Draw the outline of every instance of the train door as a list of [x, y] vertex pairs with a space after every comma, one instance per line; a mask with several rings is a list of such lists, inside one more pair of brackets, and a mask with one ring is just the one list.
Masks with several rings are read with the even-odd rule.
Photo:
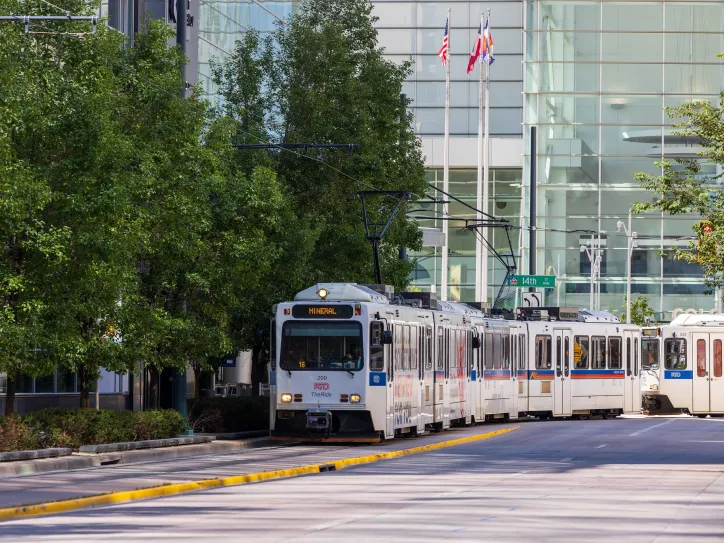
[[386, 369], [387, 373], [386, 377], [387, 381], [386, 418], [386, 437], [394, 437], [395, 402], [393, 380], [394, 382], [395, 364], [396, 366], [398, 356], [397, 347], [403, 338], [396, 336], [402, 333], [402, 327], [397, 327], [393, 324], [388, 323], [387, 326], [392, 333], [392, 344], [387, 345], [388, 349], [386, 360], [387, 365]]
[[694, 333], [692, 337], [696, 365], [693, 374], [693, 413], [700, 413], [712, 412], [717, 413], [724, 413], [724, 380], [722, 376], [722, 343], [724, 335], [716, 334]]
[[554, 329], [555, 355], [554, 392], [554, 401], [553, 416], [569, 416], [572, 414], [571, 409], [571, 389], [570, 366], [571, 349], [570, 340], [571, 333], [570, 329]]
[[[638, 370], [635, 366], [634, 345], [634, 333], [631, 331], [623, 331], [624, 341], [624, 358], [623, 365], [625, 369], [624, 384], [624, 413], [639, 411], [640, 403], [640, 392], [638, 384], [637, 374]], [[637, 396], [639, 399], [637, 403]]]
[[509, 350], [510, 358], [509, 362], [510, 366], [510, 373], [511, 379], [509, 404], [509, 417], [518, 417], [518, 371], [517, 373], [519, 362], [519, 346], [517, 330], [512, 328], [509, 336], [510, 352]]
[[519, 330], [518, 342], [519, 348], [519, 364], [517, 369], [518, 383], [518, 388], [517, 392], [518, 396], [517, 404], [517, 408], [520, 413], [528, 412], [528, 389], [529, 385], [528, 376], [528, 347], [526, 329], [523, 325]]

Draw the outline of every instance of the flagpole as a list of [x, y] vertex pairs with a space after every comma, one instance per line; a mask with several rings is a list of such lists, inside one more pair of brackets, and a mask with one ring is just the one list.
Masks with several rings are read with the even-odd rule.
[[[476, 214], [478, 224], [483, 220], [483, 216], [481, 212], [483, 205], [483, 111], [484, 89], [484, 78], [483, 67], [481, 63], [479, 77], [479, 94], [478, 129], [478, 151], [477, 174], [476, 206], [477, 210]], [[478, 229], [476, 239], [476, 270], [475, 301], [483, 301], [483, 269], [485, 266], [483, 258], [483, 232]], [[482, 38], [483, 21], [484, 15], [481, 11], [480, 31], [480, 35], [478, 39]]]
[[[489, 142], [489, 129], [490, 87], [490, 60], [491, 52], [489, 49], [485, 61], [485, 127], [483, 147], [483, 192], [482, 211], [488, 213], [489, 199], [489, 159], [490, 155]], [[482, 250], [482, 291], [481, 302], [488, 303], [488, 250], [487, 245], [483, 245]], [[486, 241], [490, 244], [489, 234], [489, 230], [486, 226], [483, 230], [483, 235]], [[490, 9], [487, 9], [488, 15], [487, 23], [489, 32]]]
[[[450, 119], [450, 66], [451, 56], [450, 41], [451, 29], [450, 18], [451, 10], [449, 7], [447, 11], [448, 37], [448, 44], [446, 66], [446, 97], [445, 110], [444, 133], [444, 160], [443, 183], [443, 190], [449, 195], [449, 141]], [[447, 301], [448, 285], [448, 249], [449, 245], [448, 226], [448, 205], [446, 202], [443, 206], [443, 214], [442, 229], [444, 240], [444, 245], [442, 249], [441, 276], [441, 285], [440, 300]], [[447, 202], [448, 197], [444, 196]]]

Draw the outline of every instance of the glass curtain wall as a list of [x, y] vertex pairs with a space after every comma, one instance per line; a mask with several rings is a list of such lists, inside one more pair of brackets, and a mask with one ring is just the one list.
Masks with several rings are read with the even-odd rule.
[[[475, 271], [476, 233], [465, 229], [465, 219], [475, 222], [477, 213], [459, 202], [453, 200], [449, 202], [448, 213], [453, 220], [449, 221], [449, 274], [448, 299], [462, 302], [475, 301]], [[505, 229], [489, 228], [489, 237], [492, 246], [501, 254], [510, 254], [510, 244], [517, 260], [519, 254], [522, 171], [518, 169], [491, 169], [489, 173], [490, 185], [488, 214], [508, 220], [513, 229], [509, 231], [510, 241]], [[417, 261], [411, 277], [413, 287], [428, 291], [433, 284], [439, 295], [441, 263], [440, 247], [424, 247], [422, 253], [410, 253], [410, 259]], [[476, 206], [477, 169], [451, 169], [449, 179], [450, 193], [472, 207]], [[442, 230], [442, 205], [439, 201], [443, 198], [438, 195], [435, 202], [417, 204], [409, 216], [417, 217], [421, 227]], [[506, 273], [504, 265], [491, 254], [488, 261], [489, 278], [488, 300], [494, 301]], [[443, 189], [443, 169], [428, 170], [428, 181]], [[418, 217], [432, 217], [432, 219], [422, 219]], [[509, 291], [505, 288], [504, 295]]]
[[218, 90], [212, 81], [210, 61], [213, 57], [219, 62], [226, 60], [233, 52], [236, 42], [246, 32], [253, 29], [263, 35], [276, 30], [278, 23], [289, 18], [295, 10], [295, 2], [267, 0], [262, 1], [248, 0], [200, 0], [198, 70], [199, 82], [207, 98], [213, 102], [218, 101]]
[[[631, 172], [661, 173], [656, 161], [696, 156], [701, 147], [676, 136], [664, 108], [694, 101], [716, 101], [724, 86], [724, 69], [716, 54], [724, 51], [724, 2], [640, 2], [527, 0], [525, 23], [525, 123], [526, 153], [530, 151], [530, 126], [537, 126], [538, 219], [537, 250], [537, 272], [556, 272], [559, 292], [548, 292], [565, 306], [589, 307], [590, 260], [579, 246], [591, 244], [589, 231], [601, 232], [601, 309], [623, 311], [626, 284], [627, 242], [624, 232], [617, 232], [617, 221], [627, 222], [631, 203], [652, 201], [655, 195], [640, 189]], [[669, 258], [670, 249], [686, 245], [697, 216], [634, 215], [631, 229], [638, 233], [638, 247], [632, 256], [632, 295], [646, 295], [661, 319], [669, 319], [674, 308], [712, 310], [714, 297], [705, 293], [700, 268]], [[701, 177], [704, 181], [721, 173], [715, 165], [703, 163]], [[526, 173], [530, 167], [530, 156], [526, 156]]]
[[495, 62], [491, 70], [491, 95], [490, 128], [491, 137], [521, 137], [522, 107], [522, 3], [518, 1], [478, 3], [474, 2], [420, 2], [374, 1], [373, 14], [379, 18], [377, 23], [379, 46], [384, 47], [387, 58], [398, 63], [413, 59], [413, 73], [402, 89], [413, 101], [415, 132], [419, 135], [444, 135], [445, 71], [437, 54], [441, 44], [448, 8], [451, 8], [450, 48], [451, 90], [450, 134], [454, 136], [477, 136], [479, 79], [477, 70], [468, 78], [466, 71], [469, 56], [479, 25], [482, 9], [491, 9], [491, 28], [495, 43]]

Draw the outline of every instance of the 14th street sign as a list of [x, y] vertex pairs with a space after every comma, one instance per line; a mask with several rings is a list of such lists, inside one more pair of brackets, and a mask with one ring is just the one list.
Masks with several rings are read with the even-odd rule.
[[511, 287], [526, 288], [554, 288], [555, 286], [556, 277], [552, 275], [513, 275], [509, 277], [508, 284]]

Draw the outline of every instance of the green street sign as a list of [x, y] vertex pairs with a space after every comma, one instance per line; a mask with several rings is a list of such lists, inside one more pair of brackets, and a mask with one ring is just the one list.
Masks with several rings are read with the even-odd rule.
[[552, 275], [513, 275], [509, 277], [508, 284], [510, 287], [529, 288], [555, 288], [556, 277]]

